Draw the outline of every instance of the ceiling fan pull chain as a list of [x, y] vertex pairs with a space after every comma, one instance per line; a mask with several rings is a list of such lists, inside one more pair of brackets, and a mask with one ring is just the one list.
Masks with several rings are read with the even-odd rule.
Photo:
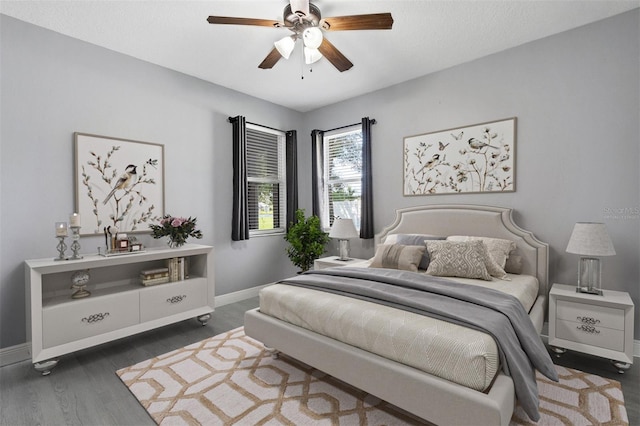
[[301, 63], [301, 80], [304, 80], [304, 67], [305, 63], [304, 52], [304, 43], [302, 43], [302, 51], [301, 60], [300, 65]]

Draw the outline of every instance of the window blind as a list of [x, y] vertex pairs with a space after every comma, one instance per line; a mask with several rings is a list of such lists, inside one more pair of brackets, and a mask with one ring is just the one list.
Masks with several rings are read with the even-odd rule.
[[249, 230], [254, 231], [273, 231], [282, 230], [285, 220], [283, 216], [286, 210], [285, 190], [286, 186], [285, 142], [284, 135], [247, 126], [247, 171], [249, 215]]
[[327, 182], [326, 201], [329, 208], [328, 224], [332, 224], [335, 217], [354, 219], [354, 223], [359, 229], [362, 188], [362, 133], [360, 127], [334, 134], [325, 135], [325, 182]]

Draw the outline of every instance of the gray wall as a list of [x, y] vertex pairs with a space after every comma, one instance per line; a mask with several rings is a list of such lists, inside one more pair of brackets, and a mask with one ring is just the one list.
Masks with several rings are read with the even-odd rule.
[[[23, 259], [57, 256], [54, 226], [55, 221], [66, 221], [74, 206], [73, 151], [73, 135], [75, 131], [165, 144], [165, 206], [168, 214], [197, 216], [204, 238], [195, 241], [215, 246], [215, 273], [217, 294], [224, 294], [253, 287], [291, 275], [296, 271], [284, 254], [285, 244], [281, 236], [257, 238], [244, 243], [231, 243], [231, 126], [226, 119], [242, 113], [250, 121], [286, 130], [296, 128], [302, 114], [264, 101], [34, 26], [1, 15], [1, 134], [0, 281], [0, 348], [8, 347], [25, 342], [24, 276]], [[83, 253], [96, 252], [102, 239], [83, 237], [81, 241]], [[142, 241], [149, 245], [162, 245], [161, 241], [146, 236]]]
[[[606, 223], [618, 255], [603, 259], [603, 288], [629, 292], [636, 306], [636, 340], [640, 334], [640, 174], [640, 89], [639, 14], [638, 9], [609, 19], [531, 43], [367, 95], [314, 111], [306, 115], [305, 135], [313, 128], [330, 128], [358, 121], [363, 116], [374, 118], [379, 122], [373, 127], [374, 217], [376, 233], [394, 220], [394, 208], [418, 205], [446, 203], [495, 205], [515, 208], [515, 221], [522, 227], [533, 231], [539, 239], [550, 244], [550, 282], [576, 283], [578, 256], [564, 252], [574, 224], [579, 221], [600, 221]], [[402, 197], [403, 137], [505, 118], [517, 116], [516, 193]], [[358, 246], [356, 241], [352, 246], [352, 255], [366, 257], [374, 254], [370, 242]], [[303, 161], [309, 161], [311, 154], [309, 150], [299, 153]]]
[[[606, 222], [618, 254], [605, 260], [603, 281], [605, 288], [629, 291], [639, 306], [640, 214], [621, 215], [619, 209], [640, 209], [640, 92], [638, 10], [303, 115], [257, 99], [2, 16], [1, 24], [0, 219], [0, 349], [24, 342], [24, 296], [23, 259], [55, 256], [54, 221], [66, 220], [74, 205], [72, 133], [78, 131], [165, 144], [166, 166], [166, 210], [173, 214], [195, 215], [204, 234], [203, 243], [215, 245], [217, 294], [225, 294], [273, 281], [295, 272], [285, 254], [282, 237], [264, 237], [237, 244], [230, 241], [231, 165], [231, 129], [225, 118], [242, 113], [251, 121], [283, 129], [297, 129], [299, 141], [300, 207], [311, 209], [309, 132], [314, 128], [330, 128], [359, 121], [364, 115], [379, 120], [373, 131], [375, 228], [377, 232], [394, 219], [394, 208], [434, 203], [474, 203], [514, 207], [516, 222], [551, 244], [551, 281], [573, 283], [576, 279], [577, 257], [564, 252], [574, 222], [589, 220]], [[402, 197], [402, 137], [513, 116], [518, 116], [516, 193], [503, 194]], [[353, 254], [364, 258], [373, 254], [371, 241], [353, 243]], [[83, 248], [97, 247], [100, 239], [82, 238]]]

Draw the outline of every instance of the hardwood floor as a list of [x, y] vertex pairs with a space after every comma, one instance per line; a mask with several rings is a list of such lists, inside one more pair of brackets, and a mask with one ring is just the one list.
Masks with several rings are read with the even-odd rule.
[[[195, 319], [183, 322], [62, 357], [50, 376], [44, 377], [35, 371], [29, 360], [0, 368], [0, 425], [155, 425], [153, 421], [130, 393], [125, 388], [115, 373], [119, 369], [243, 325], [244, 312], [257, 306], [259, 299], [254, 298], [217, 308], [211, 321], [205, 326], [199, 326]], [[640, 425], [640, 365], [636, 364], [624, 374], [619, 375], [607, 361], [594, 357], [573, 353], [567, 353], [560, 358], [553, 358], [556, 364], [589, 372], [617, 380], [622, 383], [630, 425]]]

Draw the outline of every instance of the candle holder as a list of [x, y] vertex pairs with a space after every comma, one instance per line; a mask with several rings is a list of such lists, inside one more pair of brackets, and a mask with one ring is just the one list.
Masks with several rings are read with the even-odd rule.
[[65, 242], [65, 236], [55, 236], [58, 240], [57, 249], [60, 255], [56, 258], [54, 258], [55, 261], [66, 260], [67, 260], [65, 253], [67, 246]]
[[72, 255], [73, 256], [68, 259], [71, 260], [78, 260], [84, 258], [78, 254], [79, 251], [81, 247], [80, 243], [79, 242], [80, 236], [79, 234], [80, 226], [70, 226], [70, 227], [72, 231], [72, 239], [73, 241], [71, 245]]

